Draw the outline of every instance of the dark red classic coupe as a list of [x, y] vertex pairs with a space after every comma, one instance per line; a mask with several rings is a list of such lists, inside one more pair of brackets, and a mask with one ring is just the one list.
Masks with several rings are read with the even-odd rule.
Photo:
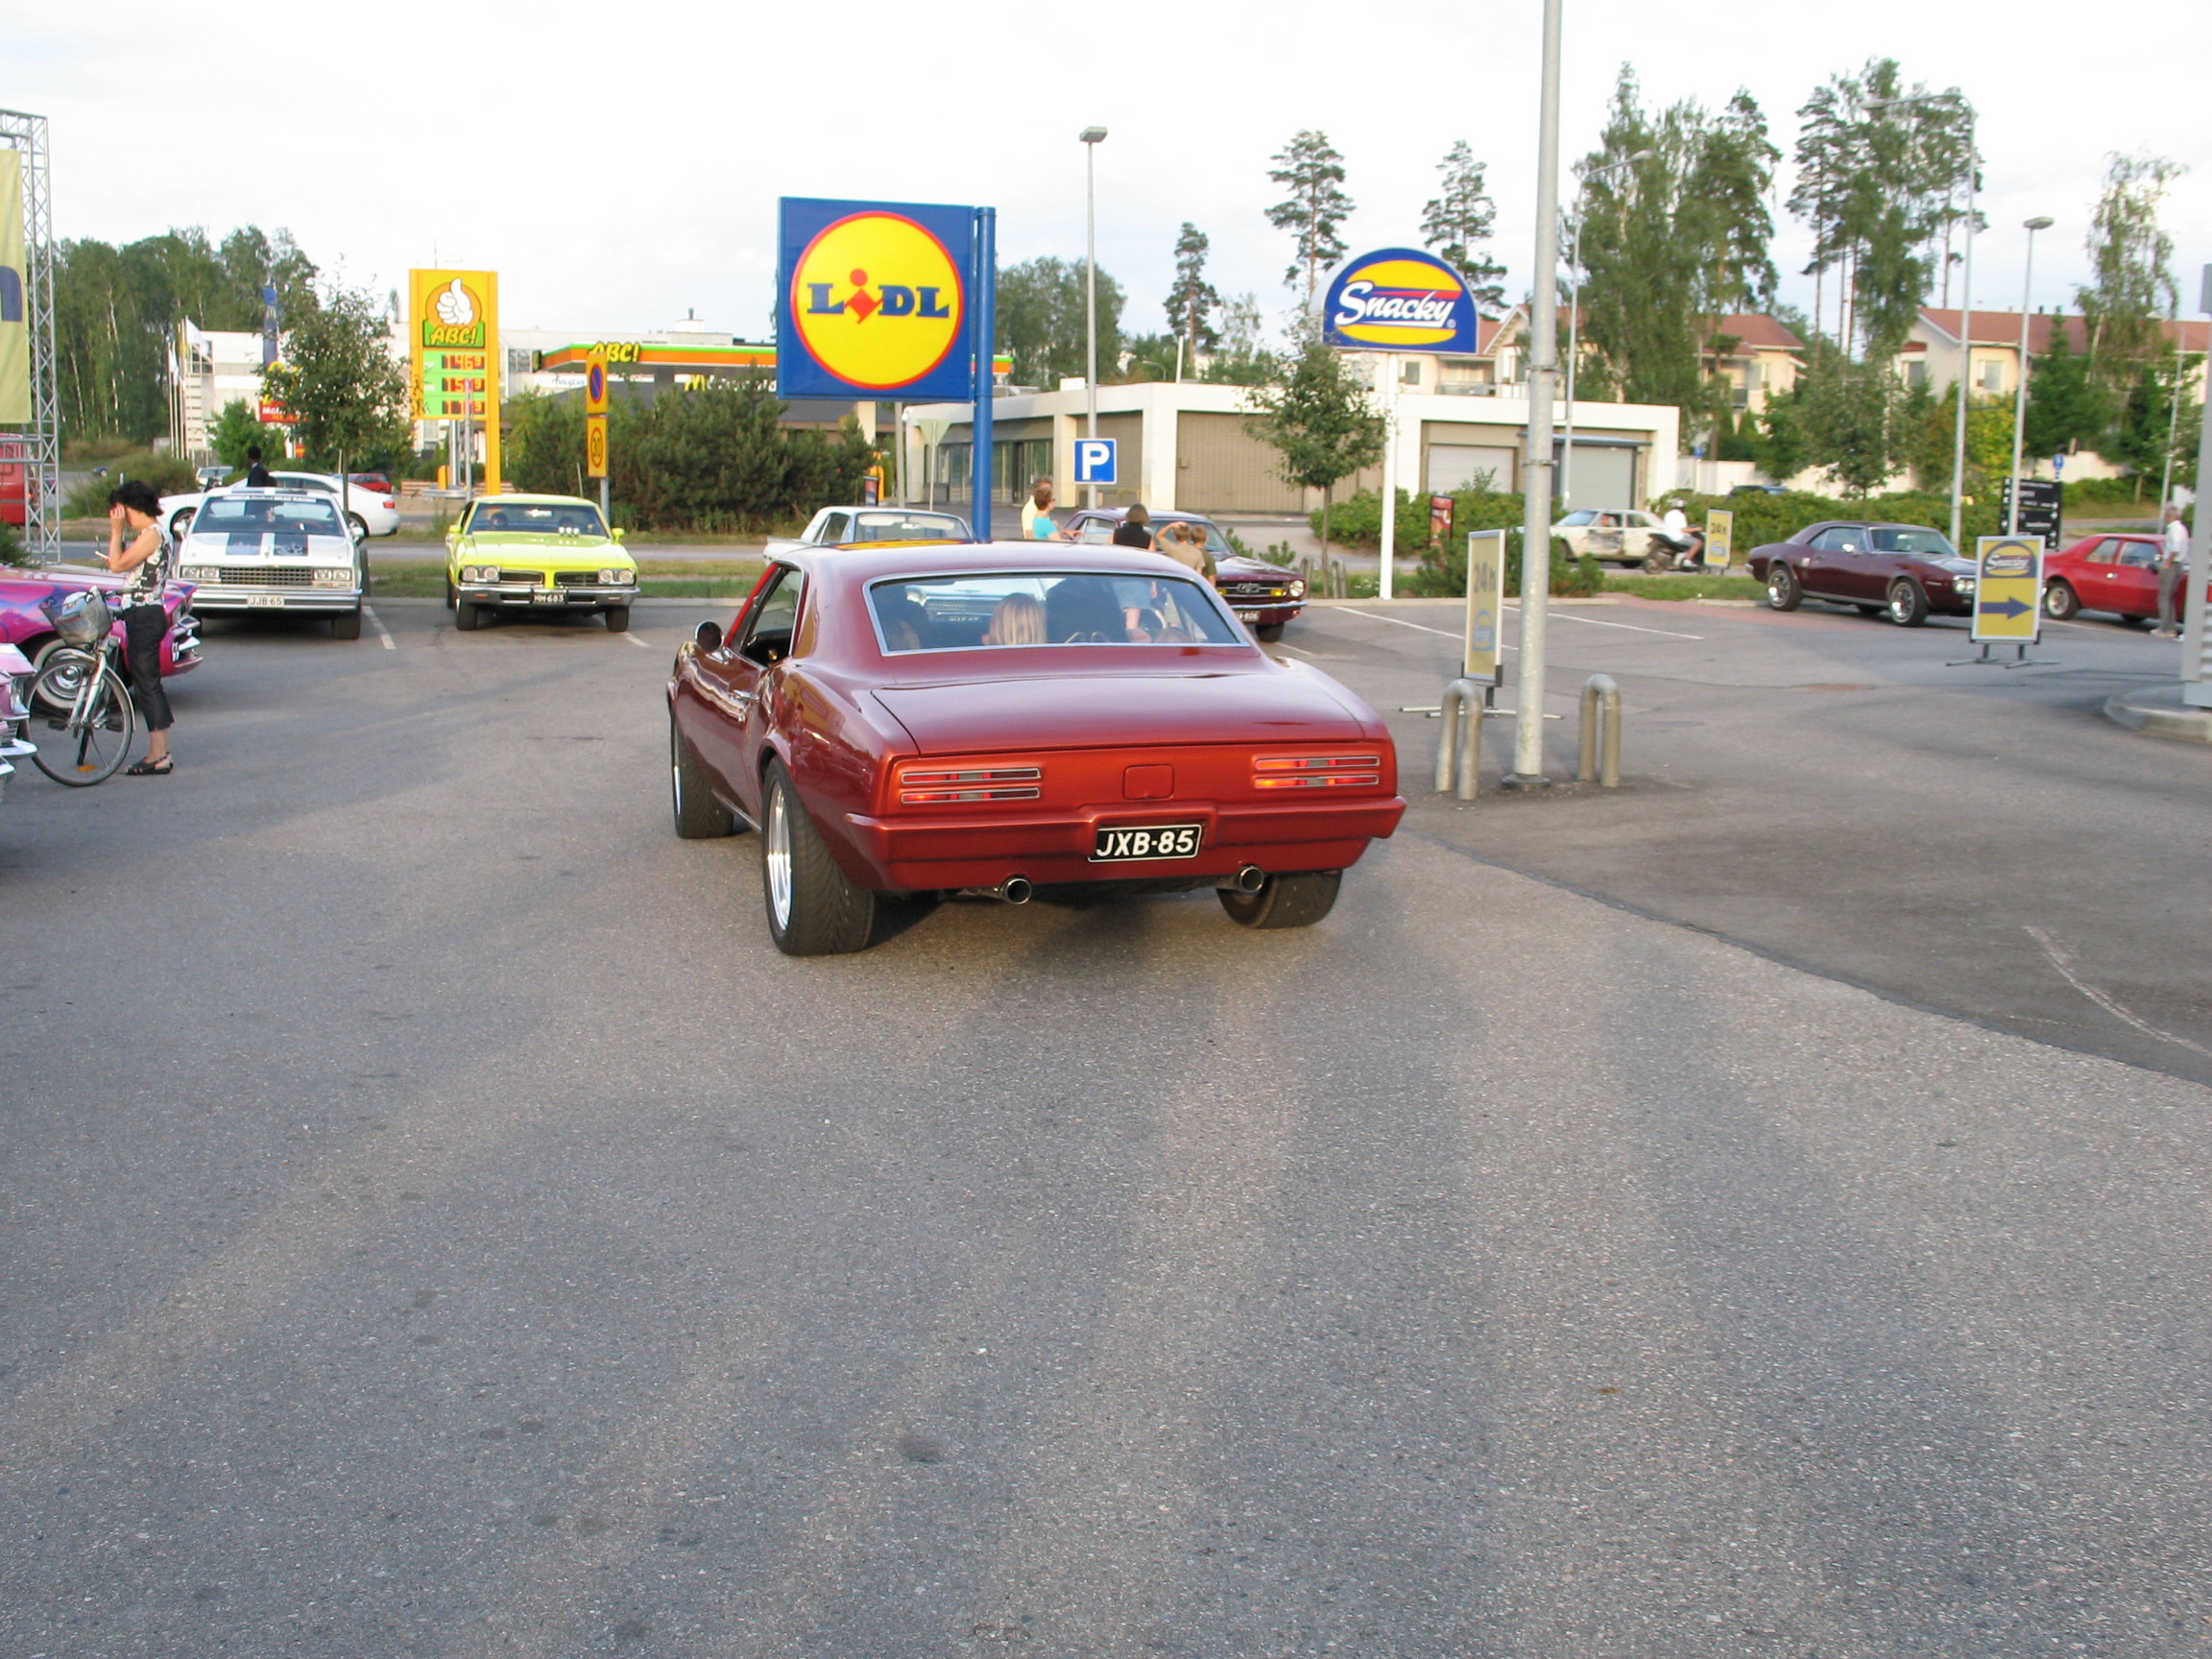
[[1234, 921], [1265, 928], [1310, 926], [1330, 912], [1343, 872], [1400, 821], [1393, 745], [1381, 719], [1354, 695], [1316, 669], [1268, 659], [1207, 583], [1165, 569], [1157, 554], [1033, 542], [789, 551], [772, 564], [727, 631], [710, 620], [679, 652], [668, 685], [674, 827], [686, 839], [758, 828], [767, 922], [779, 949], [799, 955], [858, 950], [869, 942], [878, 896], [981, 893], [1021, 903], [1037, 888], [1115, 883], [1151, 892], [1214, 888]]
[[1771, 609], [1793, 612], [1807, 598], [1851, 605], [1867, 616], [1885, 615], [1897, 626], [1919, 627], [1931, 613], [1972, 615], [1976, 579], [1975, 562], [1959, 554], [1941, 532], [1924, 526], [1864, 521], [1819, 521], [1804, 528], [1787, 541], [1757, 547], [1747, 560], [1751, 575], [1766, 585]]

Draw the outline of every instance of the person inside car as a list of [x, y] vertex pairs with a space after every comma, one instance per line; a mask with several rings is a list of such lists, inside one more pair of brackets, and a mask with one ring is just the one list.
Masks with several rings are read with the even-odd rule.
[[1025, 594], [1011, 594], [998, 602], [994, 609], [992, 620], [981, 641], [984, 645], [1002, 646], [1046, 643], [1046, 609], [1038, 600]]

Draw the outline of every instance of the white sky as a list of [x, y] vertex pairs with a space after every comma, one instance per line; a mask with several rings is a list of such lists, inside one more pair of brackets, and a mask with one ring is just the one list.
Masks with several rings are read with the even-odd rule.
[[[0, 105], [52, 117], [57, 232], [123, 241], [179, 225], [288, 227], [326, 272], [382, 292], [432, 262], [499, 271], [506, 325], [616, 338], [667, 325], [686, 312], [751, 340], [767, 336], [780, 194], [995, 204], [1002, 262], [1083, 251], [1083, 125], [1111, 129], [1099, 154], [1099, 263], [1132, 293], [1128, 326], [1158, 329], [1177, 227], [1188, 218], [1213, 237], [1214, 285], [1282, 310], [1288, 239], [1265, 225], [1268, 158], [1299, 127], [1320, 126], [1347, 158], [1352, 249], [1412, 243], [1444, 150], [1463, 136], [1488, 164], [1510, 295], [1530, 276], [1540, 4], [1218, 4], [1141, 0], [1089, 7], [946, 0], [927, 6], [491, 4], [483, 0], [336, 8], [110, 0], [77, 8], [0, 0]], [[1992, 230], [1978, 247], [1976, 303], [1999, 310], [2019, 304], [2023, 218], [2048, 212], [2059, 224], [2037, 240], [2036, 303], [2065, 302], [2086, 272], [2081, 244], [2107, 152], [2148, 148], [2189, 166], [2165, 210], [2187, 313], [2212, 249], [2212, 126], [2202, 114], [2212, 58], [2212, 4], [2169, 0], [2113, 12], [2048, 0], [1987, 6], [1888, 0], [1832, 5], [1568, 0], [1563, 159], [1592, 148], [1618, 65], [1632, 61], [1649, 100], [1723, 99], [1741, 84], [1760, 100], [1787, 155], [1797, 107], [1826, 75], [1890, 54], [1911, 81], [1962, 88], [1981, 108]], [[1784, 300], [1810, 307], [1802, 232], [1780, 213]]]

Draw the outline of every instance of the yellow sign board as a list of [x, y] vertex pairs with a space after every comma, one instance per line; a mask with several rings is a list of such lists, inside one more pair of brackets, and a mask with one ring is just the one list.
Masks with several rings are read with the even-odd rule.
[[25, 301], [25, 222], [21, 151], [0, 147], [0, 421], [14, 427], [31, 421], [34, 413], [31, 381], [32, 342]]
[[1708, 567], [1717, 570], [1724, 570], [1731, 565], [1733, 553], [1733, 510], [1712, 509], [1706, 514], [1704, 561]]
[[1501, 679], [1506, 531], [1499, 530], [1469, 532], [1467, 558], [1467, 602], [1463, 667], [1464, 677], [1498, 684]]
[[587, 353], [586, 370], [585, 403], [587, 416], [603, 417], [608, 414], [611, 406], [608, 368], [610, 359], [607, 348], [599, 345]]
[[586, 470], [588, 476], [597, 479], [608, 477], [608, 417], [603, 414], [586, 414]]
[[500, 486], [500, 345], [496, 273], [492, 272], [417, 269], [410, 272], [408, 318], [411, 395], [415, 419], [466, 421], [485, 433], [485, 489], [495, 493]]
[[2036, 641], [2041, 616], [2043, 546], [2039, 537], [1985, 536], [1978, 539], [1976, 595], [1971, 637], [1977, 641]]

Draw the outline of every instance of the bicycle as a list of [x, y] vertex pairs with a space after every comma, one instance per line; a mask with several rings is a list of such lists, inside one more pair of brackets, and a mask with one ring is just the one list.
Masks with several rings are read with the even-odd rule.
[[45, 775], [65, 786], [80, 787], [102, 783], [122, 766], [132, 748], [136, 729], [136, 710], [126, 683], [112, 662], [118, 649], [111, 634], [114, 617], [104, 598], [94, 590], [70, 594], [50, 613], [61, 643], [45, 654], [33, 685], [33, 702], [48, 729], [65, 733], [62, 742], [42, 744], [31, 758]]

